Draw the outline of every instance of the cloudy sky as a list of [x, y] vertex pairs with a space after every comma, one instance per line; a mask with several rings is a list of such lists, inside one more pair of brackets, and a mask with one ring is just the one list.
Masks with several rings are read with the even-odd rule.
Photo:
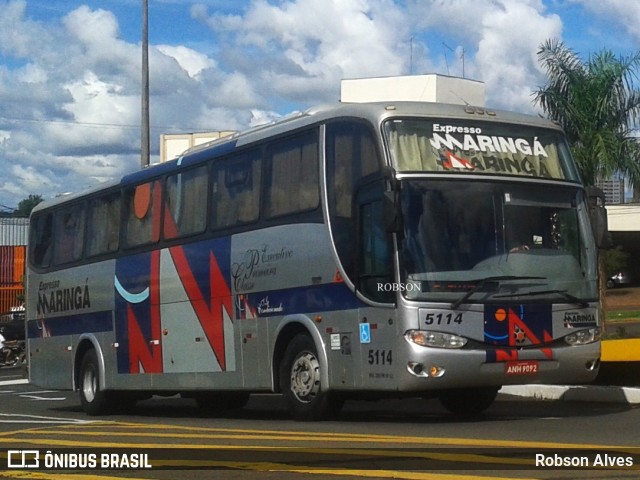
[[[149, 18], [152, 163], [158, 159], [160, 134], [242, 129], [317, 104], [339, 100], [340, 79], [428, 73], [463, 75], [486, 83], [487, 105], [535, 113], [531, 92], [545, 83], [535, 52], [545, 39], [558, 38], [585, 57], [605, 47], [620, 55], [627, 55], [640, 45], [640, 0], [158, 0], [149, 0]], [[141, 0], [80, 1], [76, 0], [0, 0], [0, 208], [13, 208], [31, 193], [48, 198], [66, 192], [81, 190], [140, 168], [140, 128]]]

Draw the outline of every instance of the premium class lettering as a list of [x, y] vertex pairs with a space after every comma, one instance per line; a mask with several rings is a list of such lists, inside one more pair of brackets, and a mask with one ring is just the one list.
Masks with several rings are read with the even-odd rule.
[[88, 284], [83, 286], [78, 286], [66, 288], [55, 288], [50, 290], [46, 288], [40, 288], [38, 293], [37, 314], [46, 314], [85, 309], [91, 307], [91, 302]]
[[245, 252], [244, 257], [242, 262], [234, 263], [232, 267], [232, 275], [234, 279], [234, 286], [236, 290], [242, 290], [247, 291], [254, 288], [256, 279], [273, 276], [277, 274], [277, 263], [292, 258], [294, 254], [293, 250], [283, 247], [279, 250], [270, 250], [268, 245], [263, 245], [261, 249], [249, 249]]

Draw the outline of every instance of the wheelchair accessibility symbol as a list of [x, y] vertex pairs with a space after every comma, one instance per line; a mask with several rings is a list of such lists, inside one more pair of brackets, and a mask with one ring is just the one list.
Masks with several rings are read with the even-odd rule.
[[371, 343], [371, 339], [370, 324], [368, 323], [360, 323], [359, 325], [360, 341], [361, 343], [366, 344]]

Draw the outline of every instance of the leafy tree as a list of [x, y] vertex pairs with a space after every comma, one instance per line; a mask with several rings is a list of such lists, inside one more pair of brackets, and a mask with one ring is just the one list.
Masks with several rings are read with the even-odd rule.
[[638, 79], [638, 69], [640, 65], [640, 51], [628, 57], [615, 57], [610, 50], [602, 50], [584, 61], [572, 50], [558, 40], [549, 40], [540, 46], [537, 57], [548, 75], [547, 85], [534, 92], [535, 100], [552, 120], [557, 121], [565, 131], [585, 184], [594, 185], [599, 178], [607, 178], [617, 171], [624, 174], [634, 186], [640, 186], [640, 144], [631, 133], [640, 116], [640, 91], [634, 88], [633, 82]]
[[30, 194], [27, 198], [20, 201], [17, 208], [14, 212], [14, 216], [19, 217], [28, 217], [33, 209], [36, 205], [43, 201], [42, 195], [36, 195]]

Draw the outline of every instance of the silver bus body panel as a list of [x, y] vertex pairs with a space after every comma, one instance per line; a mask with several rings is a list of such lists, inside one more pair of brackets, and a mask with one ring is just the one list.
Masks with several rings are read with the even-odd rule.
[[[572, 333], [583, 325], [570, 320], [574, 317], [593, 317], [593, 325], [600, 325], [595, 303], [586, 308], [563, 304], [552, 304], [550, 321], [559, 326], [553, 333], [556, 343], [543, 346], [548, 352], [530, 346], [506, 349], [518, 353], [520, 360], [538, 360], [538, 374], [505, 376], [505, 362], [488, 357], [491, 348], [482, 346], [448, 349], [419, 346], [404, 339], [408, 330], [434, 328], [423, 323], [427, 315], [450, 311], [449, 305], [407, 301], [399, 292], [394, 305], [373, 302], [358, 291], [344, 271], [331, 236], [331, 222], [327, 203], [326, 162], [321, 156], [321, 190], [324, 224], [310, 223], [277, 226], [143, 252], [42, 274], [29, 269], [27, 295], [31, 383], [47, 388], [72, 389], [84, 342], [90, 342], [97, 352], [103, 389], [176, 392], [206, 390], [278, 391], [275, 358], [282, 353], [278, 338], [293, 326], [307, 332], [314, 341], [321, 366], [322, 390], [396, 392], [421, 392], [447, 388], [524, 383], [584, 382], [592, 380], [596, 372], [587, 366], [599, 358], [599, 343], [577, 346], [562, 345], [558, 337]], [[241, 147], [338, 117], [364, 119], [377, 129], [389, 116], [416, 116], [512, 123], [560, 130], [558, 126], [544, 119], [505, 112], [488, 115], [467, 112], [464, 106], [397, 102], [381, 104], [344, 104], [314, 109], [285, 122], [223, 139], [210, 148], [232, 142]], [[481, 344], [485, 339], [486, 305], [469, 303], [458, 308], [468, 316], [464, 324], [440, 326], [439, 331], [465, 336]], [[407, 369], [411, 362], [442, 367], [446, 372], [437, 378], [418, 376]], [[34, 213], [65, 202], [65, 198], [39, 204]], [[185, 154], [181, 162], [207, 151], [206, 146]], [[426, 178], [434, 174], [402, 173], [398, 178]], [[397, 244], [394, 253], [395, 279], [399, 279]], [[161, 167], [169, 172], [179, 166], [178, 160]], [[509, 178], [512, 182], [527, 183], [525, 178]], [[450, 174], [449, 178], [469, 178], [465, 175]]]
[[[330, 388], [324, 341], [313, 318], [327, 316], [327, 306], [332, 300], [325, 287], [346, 289], [345, 285], [334, 283], [336, 267], [330, 252], [326, 226], [319, 223], [276, 227], [258, 233], [241, 233], [230, 238], [227, 265], [227, 278], [214, 278], [228, 284], [230, 295], [227, 299], [215, 298], [210, 305], [219, 307], [224, 339], [224, 365], [207, 338], [206, 326], [199, 321], [198, 303], [201, 310], [209, 308], [203, 299], [194, 298], [194, 287], [184, 287], [198, 278], [204, 279], [198, 289], [204, 293], [211, 289], [213, 270], [201, 259], [216, 255], [220, 261], [225, 252], [216, 252], [208, 240], [190, 250], [202, 249], [205, 253], [187, 261], [179, 256], [175, 247], [157, 252], [160, 305], [151, 305], [144, 315], [130, 314], [135, 305], [149, 300], [135, 297], [154, 289], [148, 274], [134, 268], [129, 278], [116, 268], [116, 263], [128, 265], [149, 260], [149, 254], [136, 255], [43, 275], [31, 272], [29, 281], [41, 288], [30, 288], [32, 305], [46, 303], [58, 293], [68, 291], [88, 292], [90, 303], [71, 305], [68, 300], [38, 314], [39, 318], [29, 318], [29, 324], [41, 334], [30, 336], [30, 349], [35, 360], [31, 375], [32, 383], [52, 388], [69, 389], [73, 387], [73, 373], [80, 359], [74, 355], [82, 341], [91, 341], [105, 367], [100, 373], [118, 372], [101, 376], [107, 389], [234, 389], [275, 390], [271, 360], [278, 334], [289, 324], [298, 323], [314, 337], [323, 367], [323, 387]], [[138, 345], [136, 352], [126, 354], [126, 339], [134, 327], [146, 331], [157, 307], [159, 327], [155, 333], [145, 336], [145, 344]], [[77, 335], [66, 327], [100, 314], [100, 332], [90, 332], [95, 326], [86, 325], [87, 332]], [[161, 357], [157, 372], [145, 371], [145, 355]], [[114, 309], [119, 316], [129, 313], [128, 327], [111, 320]], [[113, 292], [120, 302], [126, 296], [127, 312], [116, 306], [107, 292]], [[137, 291], [129, 288], [129, 279], [138, 285]], [[40, 289], [41, 300], [35, 297]], [[108, 326], [103, 320], [109, 315]], [[45, 362], [43, 355], [52, 356]], [[292, 313], [306, 310], [310, 313]]]

